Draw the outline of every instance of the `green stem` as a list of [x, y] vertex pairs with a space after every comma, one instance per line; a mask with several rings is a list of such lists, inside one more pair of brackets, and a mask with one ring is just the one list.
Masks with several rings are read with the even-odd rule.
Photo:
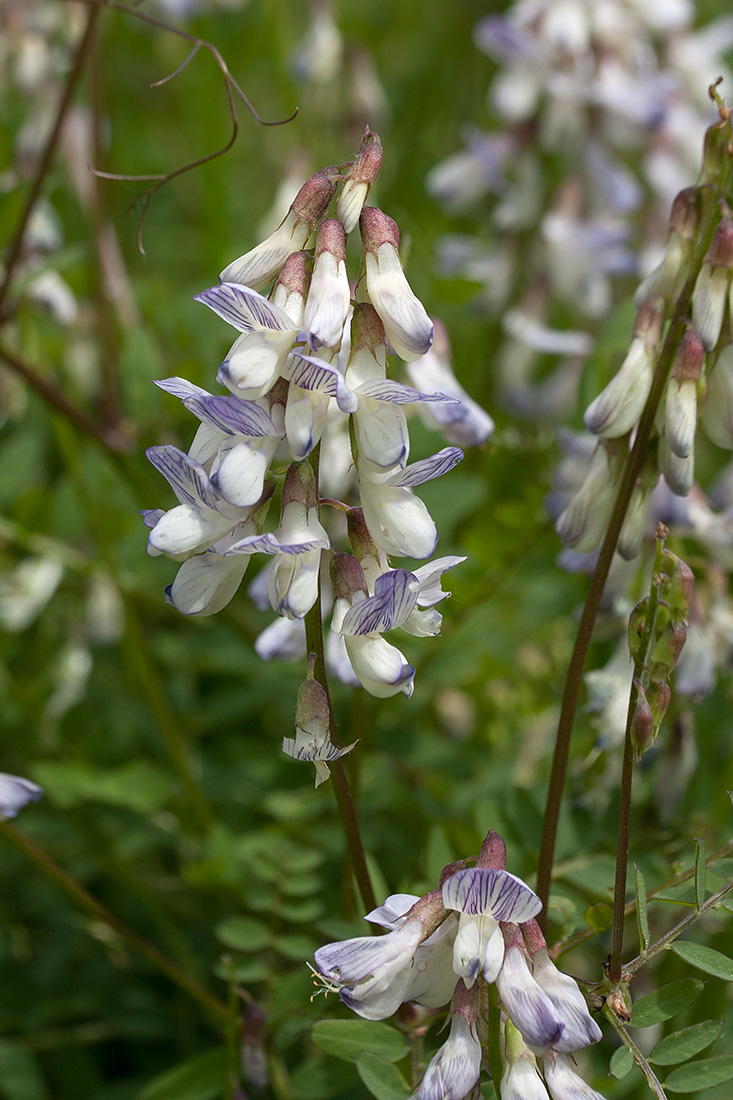
[[616, 1031], [621, 1040], [631, 1052], [636, 1063], [645, 1077], [652, 1093], [660, 1100], [668, 1100], [661, 1083], [656, 1076], [644, 1056], [629, 1035], [626, 1029], [621, 1022], [610, 1009], [607, 1005], [604, 1009], [604, 1014]]
[[497, 1100], [499, 1096], [499, 1087], [503, 1074], [503, 1066], [501, 1054], [501, 1011], [498, 994], [495, 984], [491, 983], [488, 987], [488, 1048], [487, 1052], [490, 1070], [495, 1089]]
[[117, 917], [62, 868], [39, 846], [6, 821], [0, 819], [0, 832], [78, 903], [81, 907], [102, 921], [126, 940], [128, 944], [173, 982], [201, 1004], [218, 1022], [227, 1022], [229, 1017], [228, 1007]]
[[[350, 788], [343, 761], [340, 757], [331, 763], [331, 780], [342, 825], [344, 830], [351, 867], [362, 901], [368, 912], [377, 907], [377, 903], [367, 865]], [[335, 726], [326, 670], [320, 592], [319, 596], [305, 618], [306, 642], [308, 654], [314, 654], [314, 678], [321, 684], [328, 698], [329, 716], [329, 732], [332, 743], [337, 746], [339, 742]], [[317, 495], [320, 450], [320, 446], [313, 451], [311, 462], [315, 474]]]
[[678, 297], [657, 364], [649, 395], [640, 420], [635, 441], [626, 461], [606, 533], [590, 583], [565, 681], [544, 817], [537, 878], [537, 892], [544, 905], [538, 920], [545, 931], [556, 839], [568, 762], [570, 743], [584, 667], [604, 589], [632, 492], [645, 464], [657, 409], [664, 393], [675, 357], [686, 329], [686, 322], [694, 286], [720, 216], [717, 202], [713, 201], [684, 285]]
[[625, 982], [630, 981], [637, 971], [657, 955], [668, 948], [682, 933], [705, 913], [714, 908], [733, 890], [733, 880], [722, 887], [702, 904], [699, 910], [695, 909], [665, 934], [655, 943], [649, 946], [646, 951], [638, 956], [624, 967], [622, 977]]
[[[576, 948], [600, 933], [596, 928], [589, 926], [553, 946], [550, 952], [551, 958], [556, 959], [566, 952]], [[694, 866], [687, 870], [671, 877], [647, 892], [647, 900], [652, 899], [662, 892], [680, 885], [692, 878], [695, 872]], [[729, 855], [733, 850], [733, 840], [727, 843], [720, 849], [707, 858], [705, 862], [708, 869], [712, 868], [716, 861]], [[624, 907], [624, 914], [626, 918], [635, 912], [636, 906], [636, 898], [632, 898]]]

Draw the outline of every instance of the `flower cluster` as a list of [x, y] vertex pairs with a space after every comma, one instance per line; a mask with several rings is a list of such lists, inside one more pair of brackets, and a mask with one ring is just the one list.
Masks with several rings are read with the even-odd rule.
[[[437, 165], [427, 178], [428, 189], [450, 211], [466, 215], [481, 210], [487, 195], [491, 202], [489, 235], [451, 235], [442, 242], [443, 269], [480, 283], [488, 307], [502, 316], [506, 339], [498, 355], [504, 399], [521, 414], [559, 415], [569, 408], [579, 367], [591, 347], [597, 324], [613, 307], [612, 279], [651, 268], [664, 243], [659, 236], [660, 221], [674, 196], [695, 173], [699, 139], [710, 118], [705, 82], [728, 69], [722, 60], [733, 39], [733, 24], [726, 15], [701, 29], [694, 29], [696, 10], [691, 0], [662, 4], [623, 0], [565, 0], [516, 0], [503, 15], [486, 15], [475, 25], [474, 44], [498, 64], [486, 98], [494, 123], [492, 130], [467, 129], [463, 149]], [[538, 352], [561, 357], [559, 369], [540, 385], [534, 377]], [[558, 313], [583, 332], [554, 329]], [[642, 249], [636, 255], [630, 219]]]
[[[534, 1055], [542, 1059], [546, 1082], [554, 1099], [570, 1094], [562, 1078], [570, 1072], [565, 1055], [599, 1041], [601, 1034], [574, 979], [555, 968], [535, 919], [541, 908], [540, 900], [524, 882], [505, 870], [506, 849], [502, 838], [492, 830], [487, 836], [474, 868], [445, 868], [442, 886], [421, 898], [405, 894], [393, 895], [364, 918], [391, 930], [382, 937], [362, 937], [326, 945], [316, 952], [317, 975], [328, 991], [337, 991], [341, 1001], [365, 1019], [380, 1020], [392, 1015], [407, 1000], [435, 1009], [450, 1001], [450, 1035], [426, 1068], [417, 1100], [462, 1100], [475, 1086], [481, 1073], [483, 1024], [481, 1009], [480, 982], [495, 983], [507, 1026], [517, 1030], [522, 1053], [517, 1053], [517, 1041], [507, 1053], [507, 1073], [502, 1086], [502, 1098], [517, 1096], [520, 1055], [524, 1065], [534, 1067]], [[577, 1077], [576, 1096], [597, 1096]]]
[[[661, 473], [672, 494], [687, 497], [695, 481], [694, 449], [698, 417], [714, 442], [728, 449], [733, 448], [733, 429], [727, 395], [733, 384], [733, 346], [730, 341], [729, 303], [733, 265], [733, 219], [726, 213], [722, 214], [695, 281], [687, 327], [679, 343], [655, 422], [656, 461], [650, 458], [634, 488], [617, 549], [625, 559], [636, 557], [645, 532], [649, 499]], [[633, 432], [650, 394], [665, 323], [670, 319], [683, 284], [688, 277], [701, 231], [702, 188], [696, 186], [679, 193], [672, 206], [668, 247], [660, 264], [641, 285], [637, 293], [638, 312], [628, 353], [614, 377], [586, 409], [584, 420], [587, 430], [600, 438], [582, 483], [557, 520], [557, 531], [564, 543], [579, 552], [593, 551], [605, 533]], [[708, 136], [709, 144], [721, 130], [712, 126]]]
[[[463, 559], [446, 557], [414, 571], [390, 569], [389, 555], [429, 558], [438, 542], [435, 524], [414, 488], [449, 471], [464, 455], [455, 445], [410, 465], [406, 409], [427, 407], [452, 440], [483, 443], [493, 426], [489, 417], [468, 398], [451, 373], [446, 342], [441, 339], [440, 360], [430, 356], [434, 325], [405, 278], [399, 254], [399, 231], [393, 219], [365, 202], [382, 164], [379, 136], [367, 129], [354, 162], [320, 170], [301, 187], [281, 225], [265, 241], [224, 268], [220, 283], [196, 297], [240, 333], [218, 370], [217, 380], [228, 392], [214, 395], [177, 376], [157, 383], [195, 415], [201, 424], [187, 453], [169, 445], [149, 448], [148, 458], [169, 482], [179, 501], [177, 508], [145, 511], [149, 554], [165, 554], [182, 563], [167, 597], [182, 614], [212, 615], [226, 605], [238, 589], [252, 554], [269, 554], [266, 600], [284, 621], [265, 633], [256, 648], [265, 657], [297, 654], [305, 648], [304, 618], [319, 597], [322, 555], [332, 550], [331, 535], [322, 521], [318, 468], [324, 488], [337, 481], [342, 492], [358, 491], [358, 507], [330, 499], [327, 503], [348, 514], [352, 554], [333, 554], [333, 620], [329, 655], [337, 674], [379, 696], [411, 693], [414, 670], [381, 633], [399, 626], [421, 636], [439, 631], [440, 574]], [[346, 237], [358, 226], [364, 250], [354, 301], [346, 264]], [[412, 363], [414, 387], [387, 377], [389, 351]], [[274, 531], [266, 529], [268, 510], [281, 483], [279, 523]], [[257, 598], [262, 599], [265, 583], [257, 576]], [[335, 199], [335, 217], [326, 216]]]

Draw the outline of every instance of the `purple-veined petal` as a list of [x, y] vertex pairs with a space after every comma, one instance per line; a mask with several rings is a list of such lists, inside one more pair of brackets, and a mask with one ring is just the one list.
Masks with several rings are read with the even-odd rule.
[[569, 1053], [600, 1041], [603, 1033], [591, 1016], [586, 1001], [575, 980], [555, 967], [544, 948], [535, 953], [533, 964], [533, 977], [552, 1004], [558, 1017], [564, 1024], [563, 1034], [552, 1048], [560, 1053]]
[[437, 392], [425, 393], [390, 379], [381, 379], [375, 378], [361, 384], [358, 388], [359, 395], [379, 401], [391, 402], [399, 404], [409, 404], [419, 402], [437, 402], [450, 405], [460, 405], [460, 401], [456, 398]]
[[183, 401], [197, 395], [208, 395], [207, 391], [195, 385], [188, 380], [178, 376], [174, 376], [163, 380], [153, 380], [155, 385], [167, 392]]
[[481, 1070], [482, 1048], [478, 1036], [475, 1022], [471, 1022], [459, 1011], [452, 1016], [449, 1036], [429, 1063], [419, 1089], [416, 1100], [464, 1100], [471, 1093], [479, 1078]]
[[237, 554], [250, 554], [255, 553], [276, 554], [280, 552], [280, 546], [277, 540], [273, 534], [268, 532], [260, 535], [254, 535], [248, 536], [234, 543], [224, 552], [225, 556]]
[[336, 367], [317, 357], [305, 355], [293, 350], [286, 358], [281, 371], [282, 376], [305, 390], [314, 390], [335, 398], [341, 411], [347, 413], [355, 412], [359, 404], [359, 399], [347, 386], [342, 376]]
[[214, 395], [204, 393], [194, 395], [184, 401], [185, 406], [204, 423], [218, 431], [227, 434], [239, 434], [255, 438], [274, 436], [279, 434], [267, 413], [256, 403], [232, 396]]
[[410, 981], [412, 960], [423, 935], [423, 924], [416, 918], [407, 921], [397, 930], [385, 936], [356, 938], [327, 945], [316, 951], [315, 958], [319, 973], [330, 983], [339, 987], [339, 998], [359, 1015], [367, 1019], [384, 1019], [393, 1014], [402, 1002], [404, 993]]
[[164, 476], [171, 486], [178, 500], [183, 504], [204, 505], [215, 510], [217, 506], [216, 496], [211, 489], [208, 476], [202, 467], [173, 445], [163, 445], [147, 448], [146, 455], [151, 464]]
[[238, 589], [249, 561], [249, 557], [225, 558], [210, 550], [189, 559], [182, 564], [173, 583], [166, 591], [167, 600], [182, 614], [207, 616], [215, 614], [228, 604]]
[[496, 978], [496, 985], [503, 1008], [528, 1045], [538, 1051], [543, 1051], [560, 1041], [565, 1025], [557, 1016], [552, 1003], [531, 975], [524, 953], [518, 946], [509, 946], [506, 951], [502, 968]]
[[139, 511], [143, 519], [144, 523], [147, 528], [152, 529], [156, 526], [165, 513], [165, 509], [144, 509]]
[[417, 568], [412, 571], [414, 576], [418, 579], [419, 585], [417, 602], [419, 607], [431, 607], [448, 597], [450, 593], [443, 591], [440, 583], [442, 575], [448, 570], [468, 559], [464, 556], [451, 556], [442, 557]]
[[400, 625], [407, 619], [416, 606], [417, 600], [417, 587], [414, 575], [406, 570], [397, 569], [381, 575], [375, 582], [374, 595], [361, 600], [349, 609], [344, 618], [341, 628], [341, 633], [351, 635], [363, 635], [375, 632], [381, 633]]
[[226, 282], [210, 288], [195, 296], [194, 300], [201, 302], [239, 331], [244, 332], [254, 331], [279, 333], [290, 332], [294, 335], [298, 332], [291, 318], [281, 309], [256, 292], [242, 285]]
[[537, 895], [519, 878], [504, 870], [481, 868], [477, 867], [456, 872], [445, 881], [442, 888], [443, 903], [447, 908], [474, 915], [490, 915], [494, 920], [521, 923], [534, 917], [541, 911], [542, 904]]
[[15, 817], [19, 810], [32, 801], [38, 800], [43, 794], [42, 788], [26, 778], [0, 772], [0, 818], [9, 819]]
[[420, 900], [420, 896], [404, 893], [398, 893], [387, 897], [382, 905], [377, 907], [364, 916], [364, 920], [387, 928], [394, 929], [400, 927], [407, 913], [416, 902]]
[[412, 464], [389, 479], [389, 485], [403, 487], [413, 487], [443, 475], [452, 469], [463, 460], [464, 454], [459, 448], [449, 447], [442, 450], [436, 454]]
[[300, 546], [289, 548], [290, 552], [279, 554], [276, 558], [269, 576], [269, 593], [270, 603], [275, 611], [291, 619], [303, 619], [319, 596], [319, 581], [321, 554], [324, 544], [319, 542], [306, 553], [300, 551]]

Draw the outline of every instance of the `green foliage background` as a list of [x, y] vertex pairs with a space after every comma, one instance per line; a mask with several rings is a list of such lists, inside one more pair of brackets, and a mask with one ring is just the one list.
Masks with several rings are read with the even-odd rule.
[[[45, 788], [44, 800], [24, 812], [17, 827], [122, 920], [247, 1020], [250, 1060], [266, 1051], [271, 1083], [247, 1094], [284, 1100], [406, 1096], [387, 1065], [409, 1074], [397, 1031], [363, 1040], [380, 1065], [330, 1057], [309, 1038], [316, 1021], [349, 1017], [334, 1000], [312, 1002], [308, 961], [321, 942], [358, 932], [361, 914], [344, 865], [343, 841], [329, 784], [314, 791], [311, 773], [280, 753], [280, 738], [290, 734], [301, 664], [261, 663], [251, 644], [270, 619], [241, 595], [215, 619], [186, 621], [162, 601], [176, 565], [147, 557], [139, 508], [170, 505], [170, 492], [144, 458], [144, 447], [165, 441], [188, 447], [193, 421], [151, 382], [177, 373], [208, 387], [231, 338], [220, 321], [192, 300], [230, 259], [251, 247], [292, 154], [307, 150], [307, 172], [351, 157], [367, 122], [380, 130], [386, 158], [374, 200], [400, 224], [414, 291], [449, 327], [457, 373], [472, 396], [492, 410], [492, 327], [474, 306], [474, 286], [437, 277], [434, 246], [441, 233], [470, 226], [446, 217], [425, 193], [424, 175], [441, 157], [458, 148], [461, 126], [486, 121], [484, 99], [492, 64], [471, 45], [471, 27], [488, 6], [475, 0], [341, 0], [333, 9], [346, 42], [370, 54], [390, 105], [382, 122], [355, 114], [337, 86], [318, 90], [295, 81], [290, 58], [308, 28], [309, 8], [300, 2], [253, 0], [242, 7], [203, 9], [184, 21], [188, 30], [214, 43], [264, 119], [299, 116], [283, 127], [262, 128], [241, 108], [239, 138], [230, 153], [172, 181], [156, 195], [145, 224], [145, 257], [136, 250], [138, 183], [107, 182], [101, 191], [119, 239], [142, 322], [112, 335], [131, 452], [115, 457], [88, 439], [8, 373], [1, 378], [8, 412], [0, 434], [0, 565], [9, 572], [29, 554], [48, 554], [65, 566], [60, 588], [26, 630], [0, 633], [1, 769], [33, 778]], [[417, 668], [415, 696], [382, 701], [335, 686], [338, 729], [360, 745], [348, 760], [378, 893], [430, 890], [445, 863], [476, 852], [488, 827], [507, 838], [510, 870], [533, 881], [559, 697], [587, 580], [557, 568], [558, 543], [543, 508], [557, 454], [549, 428], [514, 422], [499, 410], [497, 437], [423, 495], [439, 527], [441, 552], [469, 555], [453, 577], [442, 639], [405, 640], [405, 653]], [[0, 1098], [7, 1100], [215, 1100], [234, 1063], [226, 1028], [0, 836]], [[164, 173], [223, 144], [231, 127], [221, 73], [203, 50], [174, 81], [150, 89], [187, 55], [185, 42], [119, 12], [104, 11], [98, 27], [97, 62], [105, 120], [105, 169], [126, 174]], [[673, 722], [638, 776], [631, 851], [652, 890], [693, 862], [695, 835], [714, 853], [730, 837], [730, 679], [726, 676], [694, 712], [699, 763], [670, 816], [658, 770], [680, 768]], [[585, 711], [577, 721], [573, 773], [559, 843], [553, 934], [559, 940], [603, 919], [611, 895], [616, 839], [615, 752], [590, 758], [598, 735]], [[86, 339], [96, 342], [94, 227], [57, 159], [43, 189], [60, 215], [65, 237], [58, 268], [89, 309]], [[26, 360], [59, 383], [71, 402], [94, 411], [98, 395], [86, 385], [64, 331], [37, 307], [24, 302], [14, 320]], [[723, 1038], [702, 1057], [730, 1053], [731, 1000], [727, 981], [707, 976], [696, 1000], [656, 1027], [654, 1038], [704, 1020], [723, 1021]], [[613, 1039], [580, 1059], [596, 1086], [614, 1098], [647, 1094], [639, 1071], [605, 1082]], [[121, 597], [124, 621], [119, 638], [104, 642], [90, 624], [89, 592], [102, 581]], [[634, 996], [701, 973], [669, 951], [635, 982]], [[58, 692], [70, 646], [91, 655], [91, 669], [76, 702], [60, 709]], [[609, 942], [605, 929], [564, 960], [571, 972], [599, 982]], [[693, 897], [690, 882], [649, 905], [653, 938], [675, 922]], [[2, 161], [11, 164], [24, 98], [9, 84], [2, 102]], [[717, 911], [694, 929], [691, 938], [726, 952], [731, 924]], [[0, 234], [8, 240], [24, 193], [21, 187], [0, 207]], [[612, 654], [611, 632], [599, 631], [588, 666], [596, 669]], [[716, 861], [707, 878], [712, 892], [732, 873], [730, 859]], [[426, 454], [435, 441], [414, 423], [414, 454]], [[648, 563], [639, 566], [638, 593], [649, 583]], [[437, 1045], [434, 1027], [424, 1042], [428, 1055]], [[730, 1097], [725, 1085], [700, 1096]], [[626, 953], [636, 951], [633, 921]], [[76, 98], [89, 101], [88, 79]]]

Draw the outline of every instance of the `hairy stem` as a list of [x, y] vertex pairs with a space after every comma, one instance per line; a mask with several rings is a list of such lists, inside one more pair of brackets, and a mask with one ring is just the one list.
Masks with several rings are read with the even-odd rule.
[[220, 1022], [228, 1021], [229, 1013], [227, 1006], [118, 918], [54, 861], [41, 847], [18, 831], [8, 821], [0, 820], [0, 832], [82, 907], [115, 931], [133, 948], [156, 968], [203, 1006], [213, 1016]]
[[604, 1010], [604, 1014], [614, 1028], [622, 1042], [631, 1052], [636, 1063], [645, 1077], [652, 1093], [660, 1100], [668, 1100], [661, 1083], [654, 1073], [646, 1059], [629, 1035], [627, 1030], [607, 1005]]

